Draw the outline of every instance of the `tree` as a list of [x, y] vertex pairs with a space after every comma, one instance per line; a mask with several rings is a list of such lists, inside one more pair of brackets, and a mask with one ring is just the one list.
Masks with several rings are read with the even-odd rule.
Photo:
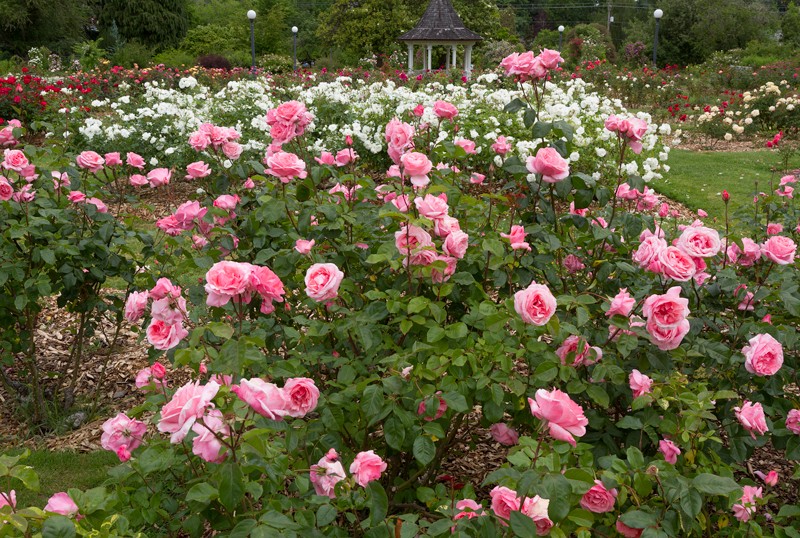
[[87, 0], [1, 0], [0, 5], [0, 50], [12, 54], [23, 55], [32, 47], [45, 45], [52, 51], [64, 54], [69, 52], [74, 44], [87, 38], [85, 31], [89, 21], [90, 11]]
[[800, 10], [793, 1], [788, 6], [781, 20], [781, 29], [783, 37], [783, 41], [796, 47], [800, 46]]
[[189, 26], [189, 13], [187, 0], [103, 0], [100, 13], [100, 24], [103, 29], [108, 29], [115, 22], [121, 35], [125, 39], [136, 39], [152, 47], [164, 47], [177, 44], [185, 36]]

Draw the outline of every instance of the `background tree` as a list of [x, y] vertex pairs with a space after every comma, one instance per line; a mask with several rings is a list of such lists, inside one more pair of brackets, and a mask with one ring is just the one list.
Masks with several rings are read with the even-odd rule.
[[786, 43], [796, 47], [800, 46], [800, 10], [794, 2], [790, 2], [783, 16], [781, 22], [781, 29], [784, 43]]
[[100, 9], [99, 23], [102, 29], [106, 30], [116, 23], [120, 36], [127, 40], [135, 39], [151, 47], [165, 47], [177, 44], [183, 39], [189, 27], [189, 9], [187, 0], [103, 0]]
[[52, 51], [60, 53], [68, 53], [74, 44], [87, 38], [86, 31], [90, 17], [90, 7], [86, 0], [0, 0], [0, 50], [6, 55], [24, 55], [32, 47], [45, 45]]

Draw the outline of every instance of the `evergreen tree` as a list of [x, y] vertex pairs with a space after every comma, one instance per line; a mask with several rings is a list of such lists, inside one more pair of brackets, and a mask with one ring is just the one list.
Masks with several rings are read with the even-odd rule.
[[86, 0], [0, 0], [0, 49], [7, 54], [25, 55], [29, 48], [37, 46], [47, 46], [50, 50], [60, 53], [68, 53], [74, 44], [87, 39], [86, 30], [89, 24], [90, 10]]
[[135, 39], [150, 46], [161, 47], [177, 44], [185, 36], [189, 26], [189, 13], [187, 0], [103, 0], [100, 13], [100, 25], [106, 30], [115, 22], [122, 37], [128, 40]]

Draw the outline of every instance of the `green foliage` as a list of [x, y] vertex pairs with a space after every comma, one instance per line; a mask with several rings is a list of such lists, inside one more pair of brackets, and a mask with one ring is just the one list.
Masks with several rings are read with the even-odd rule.
[[137, 66], [143, 67], [149, 65], [153, 58], [153, 49], [141, 43], [134, 39], [125, 43], [109, 58], [114, 65], [119, 65], [130, 68]]
[[788, 44], [795, 47], [800, 47], [800, 9], [794, 2], [790, 2], [788, 8], [782, 17], [780, 26], [783, 37], [783, 41]]
[[91, 41], [88, 40], [78, 43], [73, 46], [73, 52], [77, 57], [82, 69], [86, 71], [93, 70], [104, 56], [105, 52], [101, 47], [102, 38], [97, 40]]
[[567, 30], [564, 37], [564, 48], [571, 61], [578, 63], [586, 61], [601, 60], [608, 60], [613, 61], [615, 57], [615, 52], [614, 45], [604, 27], [596, 24], [592, 25], [580, 24]]
[[177, 44], [186, 34], [189, 25], [188, 0], [139, 0], [132, 2], [125, 0], [107, 0], [103, 2], [98, 21], [103, 29], [110, 28], [113, 23], [117, 25], [120, 36], [127, 40], [136, 38], [141, 42], [152, 47], [164, 47]]
[[89, 24], [90, 8], [88, 0], [3, 0], [0, 5], [0, 50], [6, 50], [13, 54], [23, 55], [31, 47], [44, 45], [61, 54], [68, 53], [76, 42], [86, 39], [85, 28]]
[[193, 55], [179, 49], [167, 49], [155, 55], [152, 59], [153, 64], [157, 65], [162, 64], [168, 67], [177, 68], [191, 66], [195, 64], [196, 57]]
[[178, 48], [196, 57], [208, 54], [218, 54], [223, 55], [230, 51], [244, 48], [247, 43], [245, 29], [232, 26], [222, 26], [217, 23], [191, 28], [188, 32]]

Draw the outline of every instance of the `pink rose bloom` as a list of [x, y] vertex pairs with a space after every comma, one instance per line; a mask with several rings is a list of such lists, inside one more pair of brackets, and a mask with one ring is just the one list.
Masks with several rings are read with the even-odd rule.
[[776, 470], [771, 470], [766, 475], [760, 471], [756, 471], [754, 474], [760, 478], [765, 484], [772, 487], [776, 486], [779, 480], [779, 476]]
[[455, 231], [460, 231], [460, 223], [455, 217], [445, 216], [434, 221], [434, 231], [437, 236], [441, 238], [445, 238]]
[[772, 236], [761, 245], [761, 252], [762, 256], [779, 265], [789, 265], [794, 263], [796, 248], [795, 242], [790, 238], [783, 236]]
[[617, 187], [616, 195], [618, 199], [631, 200], [636, 200], [641, 194], [637, 189], [633, 189], [626, 183], [622, 183]]
[[450, 103], [438, 100], [434, 103], [433, 110], [436, 116], [442, 119], [452, 119], [459, 114], [458, 110], [455, 106]]
[[221, 463], [226, 459], [226, 455], [223, 444], [219, 437], [225, 438], [230, 437], [231, 433], [230, 428], [225, 422], [222, 413], [216, 409], [212, 409], [192, 425], [192, 431], [198, 435], [193, 438], [192, 447], [192, 452], [205, 461], [213, 463]]
[[[440, 397], [438, 397], [439, 404], [433, 417], [429, 416], [425, 416], [424, 420], [429, 422], [435, 420], [437, 420], [443, 416], [447, 410], [447, 405], [444, 399]], [[425, 400], [422, 400], [418, 406], [417, 413], [421, 416], [425, 415], [427, 410]], [[437, 391], [437, 396], [439, 393]]]
[[422, 117], [424, 114], [425, 109], [424, 105], [420, 104], [419, 104], [412, 110], [412, 114], [416, 117]]
[[13, 188], [5, 177], [0, 176], [0, 200], [7, 201], [12, 199], [14, 193]]
[[541, 326], [546, 325], [554, 314], [557, 306], [555, 298], [546, 285], [542, 285], [532, 282], [528, 287], [515, 293], [514, 300], [515, 309], [525, 323]]
[[428, 194], [427, 193], [424, 198], [420, 197], [415, 198], [414, 202], [421, 216], [434, 220], [447, 216], [449, 208], [447, 201], [439, 197]]
[[643, 239], [637, 250], [633, 253], [633, 260], [642, 268], [655, 272], [660, 272], [661, 269], [659, 259], [661, 253], [666, 250], [668, 246], [665, 240], [655, 235], [649, 235]]
[[86, 196], [83, 192], [75, 190], [77, 191], [71, 191], [67, 196], [68, 200], [73, 203], [81, 203], [86, 200]]
[[567, 270], [569, 274], [574, 274], [585, 269], [585, 265], [583, 263], [580, 258], [573, 254], [570, 254], [565, 257], [563, 261], [563, 265]]
[[147, 178], [149, 182], [151, 188], [155, 188], [161, 186], [169, 184], [171, 177], [171, 171], [166, 168], [157, 168], [152, 170], [147, 174]]
[[[4, 159], [2, 163], [2, 168], [13, 170], [21, 173], [26, 168], [29, 166], [29, 161], [22, 151], [18, 150], [4, 149]], [[102, 157], [97, 156], [102, 160]]]
[[455, 145], [462, 148], [469, 155], [475, 154], [477, 153], [476, 149], [476, 145], [474, 141], [467, 139], [459, 139], [455, 141]]
[[785, 425], [788, 430], [795, 434], [800, 435], [800, 409], [793, 409], [788, 412], [785, 422]]
[[97, 153], [93, 151], [85, 151], [80, 153], [76, 159], [76, 164], [81, 168], [86, 169], [93, 173], [97, 173], [102, 169], [105, 162], [103, 158]]
[[119, 447], [126, 446], [127, 450], [132, 451], [136, 449], [141, 443], [144, 435], [147, 429], [147, 425], [143, 422], [129, 418], [125, 413], [119, 413], [118, 415], [105, 421], [102, 426], [103, 433], [101, 437], [101, 445], [104, 449], [116, 452]]
[[186, 229], [184, 225], [179, 224], [175, 216], [171, 215], [156, 221], [156, 227], [171, 236], [178, 236]]
[[405, 152], [413, 146], [414, 132], [414, 128], [409, 124], [401, 121], [395, 117], [387, 125], [385, 129], [385, 136], [388, 146], [388, 154], [395, 164], [399, 164], [402, 156]]
[[285, 410], [287, 415], [296, 418], [302, 417], [315, 409], [317, 405], [320, 392], [312, 379], [300, 377], [302, 378], [291, 378], [287, 380], [283, 388], [284, 397], [286, 401]]
[[688, 254], [678, 247], [672, 246], [668, 246], [667, 248], [659, 252], [658, 259], [662, 274], [667, 277], [677, 281], [684, 282], [691, 280], [697, 272], [697, 267], [693, 259]]
[[737, 263], [742, 266], [752, 266], [761, 256], [761, 247], [750, 238], [742, 238], [742, 244], [744, 248], [744, 253], [736, 243], [731, 243], [727, 249], [727, 256], [730, 263]]
[[470, 182], [471, 184], [482, 185], [485, 180], [486, 176], [484, 174], [476, 173], [478, 172], [473, 172], [470, 177]]
[[289, 404], [286, 392], [275, 385], [276, 384], [266, 382], [259, 378], [253, 378], [249, 380], [243, 378], [238, 385], [232, 385], [231, 390], [240, 399], [252, 407], [255, 412], [269, 419], [279, 421], [288, 414], [286, 409]]
[[166, 382], [162, 379], [165, 377], [165, 372], [164, 368], [160, 363], [156, 362], [153, 366], [144, 368], [137, 373], [135, 380], [135, 386], [142, 389], [149, 388], [152, 384], [163, 387], [166, 386]]
[[575, 438], [585, 435], [588, 422], [581, 406], [576, 403], [565, 393], [555, 388], [549, 392], [543, 389], [538, 389], [535, 394], [535, 399], [528, 398], [529, 405], [533, 416], [546, 422], [551, 436], [558, 440], [565, 441], [575, 447], [576, 443]]
[[312, 299], [317, 302], [323, 302], [328, 301], [337, 297], [339, 287], [344, 277], [344, 273], [333, 263], [318, 264], [311, 265], [305, 276], [306, 294]]
[[199, 202], [195, 201], [187, 201], [179, 206], [174, 215], [176, 222], [187, 230], [192, 228], [195, 222], [201, 220], [207, 212], [207, 209], [200, 206]]
[[627, 288], [622, 288], [616, 296], [612, 300], [609, 309], [606, 313], [607, 318], [615, 315], [620, 315], [626, 317], [628, 317], [636, 303], [636, 301], [627, 290]]
[[35, 199], [36, 191], [32, 189], [32, 184], [28, 184], [23, 186], [20, 190], [12, 195], [13, 200], [19, 203], [27, 203], [32, 201]]
[[593, 364], [602, 358], [602, 350], [597, 347], [592, 347], [581, 337], [576, 335], [572, 335], [565, 339], [561, 346], [556, 351], [556, 355], [560, 358], [562, 365], [566, 365], [569, 358], [573, 357], [572, 367]]
[[[521, 500], [517, 497], [517, 492], [506, 487], [496, 486], [490, 491], [491, 504], [491, 508], [495, 515], [502, 520], [509, 520], [511, 511], [519, 511], [521, 507]], [[504, 526], [506, 523], [501, 521]]]
[[91, 204], [95, 206], [98, 213], [107, 213], [108, 211], [106, 204], [96, 197], [92, 197], [85, 200], [87, 204]]
[[117, 166], [122, 164], [121, 156], [119, 152], [111, 152], [105, 154], [104, 158], [106, 166]]
[[49, 512], [59, 514], [67, 517], [71, 517], [78, 513], [78, 507], [66, 492], [58, 492], [50, 497], [44, 509], [45, 512]]
[[546, 536], [553, 526], [553, 522], [549, 519], [548, 510], [550, 500], [542, 498], [537, 495], [531, 498], [525, 498], [522, 504], [520, 511], [532, 519], [536, 527], [536, 532], [538, 536]]
[[673, 286], [668, 290], [666, 294], [649, 296], [644, 302], [643, 311], [643, 315], [649, 319], [651, 319], [658, 325], [663, 328], [670, 329], [677, 327], [690, 313], [688, 306], [689, 299], [680, 297], [681, 289], [679, 286]]
[[242, 295], [247, 291], [251, 273], [251, 269], [250, 265], [236, 262], [224, 261], [215, 264], [210, 268], [206, 274], [206, 282], [205, 289], [208, 294], [206, 302], [208, 306], [212, 306], [221, 307], [228, 303], [230, 299]]
[[499, 136], [496, 141], [491, 147], [492, 150], [499, 155], [504, 156], [511, 151], [512, 147], [504, 136]]
[[213, 204], [214, 206], [224, 210], [231, 211], [235, 209], [240, 200], [239, 195], [219, 195], [215, 200]]
[[742, 407], [734, 407], [735, 414], [744, 429], [750, 432], [753, 439], [755, 439], [755, 433], [762, 435], [768, 431], [764, 412], [760, 403], [753, 403], [745, 400]]
[[330, 498], [335, 498], [335, 485], [345, 479], [345, 472], [338, 455], [335, 449], [331, 448], [325, 456], [316, 464], [310, 466], [310, 479], [317, 495], [326, 496]]
[[615, 115], [610, 115], [605, 121], [604, 125], [606, 129], [612, 132], [618, 132], [624, 120]]
[[354, 162], [358, 159], [358, 155], [352, 148], [343, 149], [338, 151], [335, 157], [335, 161], [337, 166], [342, 167]]
[[569, 167], [569, 162], [562, 157], [555, 148], [552, 147], [540, 148], [535, 156], [528, 157], [527, 162], [527, 169], [532, 173], [541, 175], [544, 182], [549, 183], [556, 183], [568, 177], [570, 172]]
[[557, 68], [559, 63], [565, 62], [560, 53], [560, 52], [553, 50], [544, 48], [540, 53], [539, 57], [542, 64], [546, 69], [553, 69]]
[[335, 158], [330, 152], [324, 151], [320, 153], [320, 157], [315, 157], [316, 162], [321, 165], [325, 165], [334, 166], [336, 162]]
[[414, 225], [403, 226], [403, 227], [395, 233], [395, 243], [396, 247], [401, 254], [409, 255], [413, 252], [422, 249], [433, 247], [432, 237], [426, 231], [419, 227]]
[[674, 465], [677, 461], [677, 456], [681, 454], [681, 450], [675, 443], [670, 440], [663, 439], [659, 441], [659, 450], [664, 456], [666, 462]]
[[490, 426], [489, 430], [494, 440], [499, 443], [506, 446], [513, 446], [518, 444], [519, 435], [514, 429], [510, 428], [504, 423], [495, 423]]
[[209, 176], [211, 174], [211, 170], [209, 166], [203, 161], [199, 161], [189, 164], [186, 168], [187, 174], [186, 179], [197, 179]]
[[173, 324], [168, 324], [162, 320], [152, 319], [146, 331], [148, 341], [155, 349], [162, 350], [168, 350], [177, 346], [183, 338], [189, 335], [180, 322]]
[[530, 251], [531, 249], [529, 244], [525, 240], [526, 233], [524, 227], [520, 225], [513, 225], [509, 234], [501, 233], [500, 236], [509, 240], [512, 248], [514, 250], [522, 249]]
[[771, 236], [774, 235], [780, 234], [783, 230], [783, 225], [779, 223], [768, 223], [767, 228], [767, 234]]
[[182, 296], [177, 299], [165, 298], [153, 301], [151, 308], [151, 318], [163, 321], [167, 324], [172, 325], [180, 323], [184, 320], [186, 309], [186, 301]]
[[229, 141], [222, 144], [222, 150], [224, 154], [228, 159], [233, 160], [238, 159], [241, 155], [243, 148], [240, 144], [236, 142]]
[[162, 407], [161, 414], [157, 427], [160, 432], [171, 434], [170, 440], [172, 444], [181, 443], [198, 418], [202, 417], [208, 408], [213, 406], [212, 401], [220, 388], [219, 384], [212, 381], [205, 385], [200, 385], [199, 381], [189, 382], [177, 390], [170, 401]]
[[400, 160], [402, 164], [404, 175], [410, 177], [412, 185], [417, 188], [425, 187], [430, 181], [427, 175], [431, 170], [433, 166], [431, 162], [426, 155], [418, 152], [410, 152], [403, 155]]
[[196, 151], [202, 151], [208, 148], [211, 144], [211, 139], [208, 133], [200, 131], [196, 131], [191, 134], [188, 141], [189, 145]]
[[749, 344], [742, 349], [742, 352], [745, 356], [745, 367], [748, 372], [761, 376], [767, 376], [774, 375], [782, 367], [784, 358], [783, 350], [781, 344], [773, 337], [769, 334], [759, 334], [749, 340]]
[[643, 395], [651, 392], [651, 387], [653, 380], [648, 376], [640, 372], [636, 369], [633, 369], [629, 376], [629, 384], [635, 399]]
[[619, 519], [618, 519], [615, 526], [617, 532], [621, 534], [624, 538], [640, 538], [644, 530], [630, 527], [626, 525]]
[[10, 490], [8, 493], [4, 492], [0, 492], [0, 508], [7, 506], [11, 506], [12, 508], [16, 508], [17, 501], [16, 500], [16, 494], [15, 490]]
[[678, 239], [676, 246], [683, 250], [687, 254], [692, 257], [697, 257], [706, 258], [715, 256], [721, 250], [721, 241], [717, 231], [703, 226], [697, 227], [691, 226], [686, 228]]
[[680, 346], [683, 339], [690, 329], [689, 321], [684, 319], [675, 328], [666, 328], [657, 324], [654, 319], [648, 319], [645, 327], [649, 335], [651, 343], [657, 346], [660, 350], [665, 351], [673, 350]]
[[282, 151], [280, 151], [267, 158], [267, 164], [269, 168], [265, 171], [269, 174], [279, 178], [282, 183], [287, 183], [294, 178], [305, 179], [307, 176], [306, 167], [306, 163], [295, 154]]
[[144, 168], [145, 164], [144, 160], [141, 156], [137, 154], [132, 152], [128, 152], [126, 156], [126, 163], [130, 166], [134, 168], [140, 169], [140, 170]]
[[446, 254], [457, 259], [463, 259], [469, 244], [469, 235], [459, 230], [455, 230], [448, 235], [443, 244], [443, 249]]
[[301, 254], [308, 254], [315, 245], [315, 240], [311, 240], [297, 239], [295, 245], [295, 250]]
[[248, 291], [252, 290], [259, 294], [265, 302], [269, 301], [271, 303], [272, 301], [283, 302], [283, 295], [285, 294], [284, 285], [278, 276], [270, 269], [264, 266], [258, 266], [247, 264], [251, 270], [248, 285]]
[[580, 502], [581, 507], [589, 511], [596, 513], [602, 513], [609, 512], [613, 510], [618, 493], [616, 489], [609, 490], [604, 487], [601, 481], [595, 479], [595, 485], [584, 494]]
[[129, 177], [129, 182], [132, 186], [139, 187], [150, 184], [146, 176], [138, 174], [134, 174]]
[[[440, 261], [446, 264], [445, 268], [442, 270], [434, 267], [431, 274], [432, 281], [435, 283], [442, 283], [447, 281], [455, 272], [457, 262], [456, 258], [449, 256], [438, 256], [432, 261]], [[425, 255], [432, 251], [424, 251], [421, 254]], [[426, 263], [421, 265], [428, 265]]]
[[[463, 499], [456, 502], [455, 507], [459, 512], [452, 517], [454, 521], [464, 518], [470, 519], [484, 515], [482, 506], [472, 499]], [[455, 527], [451, 528], [451, 532], [454, 532]]]
[[401, 212], [405, 213], [409, 210], [410, 206], [409, 196], [404, 194], [405, 195], [400, 195], [390, 200], [393, 205]]
[[740, 521], [745, 522], [749, 521], [751, 515], [755, 514], [757, 507], [756, 498], [762, 498], [762, 488], [757, 488], [753, 486], [744, 486], [741, 502], [733, 505], [732, 509], [734, 513], [734, 517]]
[[181, 288], [176, 286], [167, 278], [159, 278], [155, 286], [149, 292], [151, 298], [155, 300], [161, 299], [168, 297], [177, 298], [181, 296]]
[[370, 481], [378, 480], [383, 472], [387, 469], [387, 465], [374, 451], [370, 451], [360, 452], [357, 454], [349, 469], [351, 474], [355, 477], [357, 483], [364, 488]]

